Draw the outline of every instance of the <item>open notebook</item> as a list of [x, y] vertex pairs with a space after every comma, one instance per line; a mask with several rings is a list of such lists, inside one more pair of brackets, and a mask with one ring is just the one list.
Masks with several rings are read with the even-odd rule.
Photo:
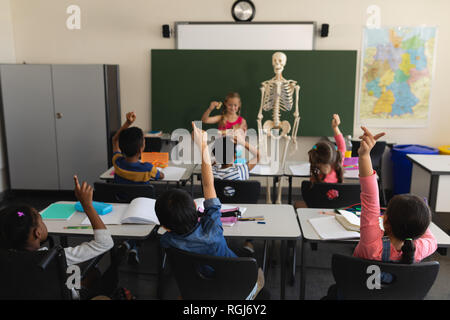
[[[155, 199], [146, 198], [137, 198], [131, 201], [130, 204], [114, 204], [112, 212], [101, 216], [100, 217], [105, 225], [130, 224], [159, 224], [159, 221], [156, 215], [155, 208]], [[87, 218], [82, 221], [81, 225], [90, 225], [90, 220]]]
[[350, 231], [344, 228], [337, 220], [334, 216], [323, 217], [313, 218], [308, 220], [321, 239], [325, 240], [344, 239], [348, 239], [359, 238], [360, 236], [359, 232], [354, 231]]

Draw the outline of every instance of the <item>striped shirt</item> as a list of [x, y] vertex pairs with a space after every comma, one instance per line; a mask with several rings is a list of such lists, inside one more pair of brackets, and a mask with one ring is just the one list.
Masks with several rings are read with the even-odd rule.
[[133, 184], [149, 184], [151, 180], [158, 180], [160, 177], [160, 173], [157, 169], [157, 167], [147, 162], [127, 162], [125, 158], [122, 153], [118, 152], [113, 154], [112, 162], [114, 167], [114, 183]]
[[216, 165], [212, 167], [214, 178], [222, 180], [248, 180], [249, 178], [249, 172], [248, 165], [246, 164], [234, 164], [233, 166], [226, 168], [221, 168], [221, 165]]

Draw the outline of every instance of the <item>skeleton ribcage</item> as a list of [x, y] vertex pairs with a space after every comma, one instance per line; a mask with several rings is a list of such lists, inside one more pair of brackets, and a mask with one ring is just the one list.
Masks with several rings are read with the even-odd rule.
[[279, 94], [277, 91], [276, 81], [269, 81], [262, 84], [265, 86], [265, 91], [263, 101], [263, 110], [266, 111], [272, 110], [277, 102], [278, 100], [278, 105], [281, 110], [286, 111], [290, 111], [293, 106], [293, 97], [295, 81], [289, 80], [291, 81], [285, 81], [281, 83], [280, 92]]

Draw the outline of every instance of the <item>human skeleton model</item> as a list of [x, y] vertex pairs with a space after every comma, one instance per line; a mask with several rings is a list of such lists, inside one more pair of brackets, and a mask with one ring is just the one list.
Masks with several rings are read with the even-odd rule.
[[[274, 139], [285, 139], [285, 144], [284, 151], [282, 154], [281, 167], [283, 170], [286, 159], [286, 155], [290, 140], [297, 148], [296, 139], [300, 118], [298, 108], [298, 100], [300, 87], [295, 80], [287, 80], [282, 77], [282, 73], [286, 64], [287, 58], [285, 54], [281, 52], [275, 52], [272, 57], [272, 64], [274, 69], [275, 77], [262, 83], [261, 89], [261, 104], [257, 118], [259, 142], [262, 160], [267, 162], [267, 137], [270, 136]], [[288, 135], [291, 130], [291, 125], [287, 120], [281, 121], [281, 111], [290, 112], [294, 106], [294, 93], [295, 97], [294, 123], [292, 127], [292, 132], [291, 136]], [[267, 120], [262, 125], [263, 116], [262, 111], [269, 111], [272, 110], [272, 120]], [[271, 204], [269, 177], [267, 179], [267, 187], [266, 202]], [[277, 200], [276, 203], [281, 203], [281, 199], [282, 177], [280, 177]], [[274, 136], [271, 130], [276, 130], [280, 135]], [[273, 155], [276, 150], [271, 150]]]

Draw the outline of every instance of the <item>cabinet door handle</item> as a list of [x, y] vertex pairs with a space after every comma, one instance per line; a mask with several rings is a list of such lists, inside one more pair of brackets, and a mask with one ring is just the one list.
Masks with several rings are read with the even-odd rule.
[[58, 112], [57, 114], [56, 112], [56, 117], [57, 119], [61, 119], [63, 116], [63, 114]]

